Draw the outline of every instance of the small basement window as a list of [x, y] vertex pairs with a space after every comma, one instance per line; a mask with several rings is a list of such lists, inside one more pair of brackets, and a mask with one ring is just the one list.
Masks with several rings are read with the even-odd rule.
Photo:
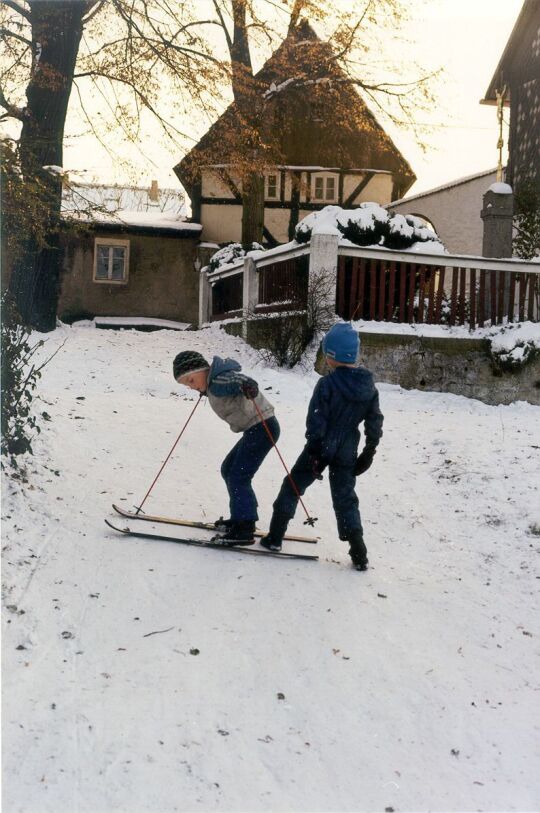
[[94, 249], [94, 273], [93, 280], [96, 282], [119, 284], [126, 284], [128, 280], [129, 262], [129, 241], [100, 238], [96, 238]]

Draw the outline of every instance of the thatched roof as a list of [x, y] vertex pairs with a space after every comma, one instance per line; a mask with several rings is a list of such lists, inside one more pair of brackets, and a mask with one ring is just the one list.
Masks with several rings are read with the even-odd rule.
[[[344, 72], [334, 59], [330, 45], [321, 41], [308, 23], [303, 20], [288, 36], [255, 76], [262, 93], [274, 84], [278, 87], [290, 80], [286, 89], [274, 93], [265, 110], [263, 118], [265, 132], [272, 136], [262, 139], [268, 144], [267, 165], [339, 167], [343, 169], [378, 169], [392, 172], [403, 196], [416, 178], [409, 164], [379, 123]], [[199, 176], [201, 166], [216, 164], [236, 164], [242, 149], [241, 126], [236, 105], [232, 103], [195, 146], [175, 167], [175, 171], [189, 193]]]

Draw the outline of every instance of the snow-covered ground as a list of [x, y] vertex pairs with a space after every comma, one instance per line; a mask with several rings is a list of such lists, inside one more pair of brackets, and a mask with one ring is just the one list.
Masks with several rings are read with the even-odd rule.
[[[141, 500], [194, 404], [196, 394], [176, 386], [171, 373], [173, 355], [186, 348], [238, 358], [275, 404], [282, 427], [280, 449], [290, 464], [302, 446], [305, 412], [317, 374], [265, 369], [254, 351], [218, 330], [141, 332], [62, 327], [46, 337], [45, 354], [65, 345], [44, 370], [38, 409], [51, 416], [36, 443], [28, 483], [4, 482], [3, 559], [4, 813], [168, 813], [172, 811], [532, 811], [540, 808], [538, 644], [538, 603], [540, 409], [524, 403], [495, 407], [452, 395], [403, 391], [397, 386], [379, 385], [386, 427], [373, 468], [357, 481], [371, 565], [366, 574], [350, 570], [345, 545], [337, 539], [326, 478], [306, 493], [306, 504], [319, 518], [319, 562], [287, 561], [120, 537], [103, 525], [113, 500], [129, 508]], [[211, 519], [228, 512], [218, 464], [236, 439], [204, 402], [199, 408], [146, 505], [147, 512]], [[264, 527], [284, 472], [273, 452], [255, 479]], [[306, 533], [300, 513], [291, 528]], [[290, 543], [288, 550], [313, 550], [312, 546]]]

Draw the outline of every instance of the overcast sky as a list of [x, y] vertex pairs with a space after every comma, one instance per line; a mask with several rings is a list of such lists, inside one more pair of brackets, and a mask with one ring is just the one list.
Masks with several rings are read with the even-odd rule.
[[[419, 178], [408, 194], [413, 194], [480, 171], [496, 166], [498, 129], [495, 108], [480, 104], [522, 6], [522, 0], [430, 0], [423, 2], [410, 1], [414, 17], [407, 29], [416, 61], [427, 69], [444, 68], [444, 74], [438, 90], [438, 103], [427, 121], [433, 125], [427, 152], [423, 155], [408, 132], [391, 130], [390, 133]], [[86, 179], [101, 182], [133, 183], [144, 186], [154, 177], [161, 186], [178, 187], [178, 182], [171, 168], [182, 157], [178, 150], [157, 138], [155, 130], [148, 121], [144, 131], [140, 150], [122, 148], [122, 154], [129, 162], [131, 171], [112, 158], [89, 136], [66, 140], [64, 165], [66, 169], [87, 171]]]

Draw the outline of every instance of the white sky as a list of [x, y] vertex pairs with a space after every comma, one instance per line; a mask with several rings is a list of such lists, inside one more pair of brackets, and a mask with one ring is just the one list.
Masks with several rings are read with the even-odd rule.
[[[498, 132], [495, 107], [479, 105], [490, 81], [522, 5], [522, 0], [411, 0], [413, 19], [406, 30], [415, 60], [427, 70], [443, 67], [444, 73], [438, 87], [438, 103], [427, 122], [433, 125], [427, 152], [422, 153], [409, 132], [388, 130], [417, 175], [418, 180], [408, 193], [414, 194], [458, 178], [496, 166], [498, 156], [496, 147]], [[66, 139], [64, 165], [67, 170], [85, 170], [87, 180], [147, 185], [153, 177], [163, 186], [178, 187], [178, 182], [171, 168], [182, 156], [177, 149], [158, 136], [149, 119], [143, 129], [140, 150], [122, 144], [121, 153], [130, 165], [130, 169], [113, 158], [90, 136]], [[201, 121], [193, 123], [193, 135], [201, 135]]]

